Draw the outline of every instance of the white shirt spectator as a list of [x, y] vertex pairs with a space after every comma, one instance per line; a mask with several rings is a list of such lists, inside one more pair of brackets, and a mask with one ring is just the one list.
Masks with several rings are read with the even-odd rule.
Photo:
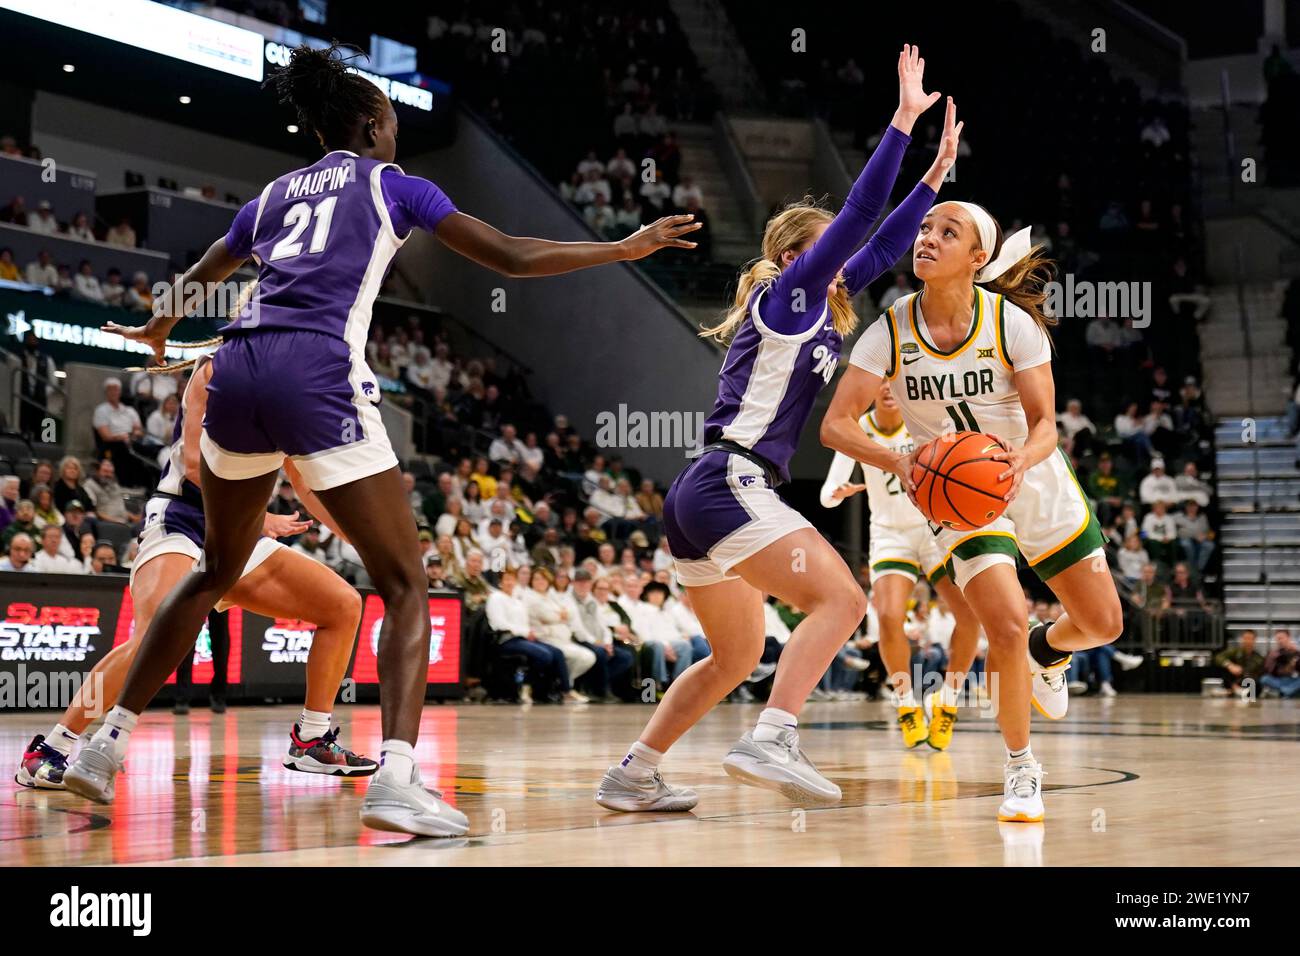
[[43, 265], [38, 260], [34, 260], [25, 267], [25, 279], [28, 284], [52, 287], [57, 285], [59, 277], [58, 270], [52, 261]]
[[73, 285], [72, 296], [77, 299], [98, 304], [104, 304], [104, 295], [98, 279], [93, 275], [88, 275], [78, 272], [73, 278]]
[[665, 204], [671, 197], [671, 189], [662, 179], [642, 184], [640, 192], [643, 199], [657, 210], [662, 210]]
[[1197, 477], [1183, 473], [1174, 478], [1174, 483], [1177, 490], [1175, 500], [1180, 502], [1189, 500], [1195, 501], [1203, 508], [1208, 506], [1210, 502], [1210, 489], [1208, 485]]
[[667, 613], [677, 630], [680, 636], [687, 638], [698, 636], [703, 636], [703, 629], [698, 619], [691, 610], [686, 607], [680, 600], [672, 599], [666, 606]]
[[7, 555], [0, 560], [0, 571], [29, 572], [34, 571], [31, 560], [28, 560], [24, 566], [20, 567], [15, 567], [11, 559]]
[[1122, 548], [1117, 553], [1116, 560], [1122, 575], [1128, 580], [1136, 581], [1141, 578], [1145, 566], [1151, 563], [1148, 552], [1140, 547], [1136, 549]]
[[621, 156], [617, 155], [610, 159], [605, 168], [606, 172], [611, 179], [620, 179], [625, 176], [632, 177], [636, 175], [636, 167], [632, 160], [625, 155]]
[[682, 180], [672, 192], [672, 203], [679, 208], [685, 208], [690, 200], [694, 199], [701, 207], [705, 204], [702, 190], [695, 183]]
[[633, 632], [645, 642], [665, 643], [681, 639], [676, 626], [663, 609], [641, 600], [632, 600], [626, 595], [619, 595], [618, 602], [631, 619]]
[[106, 400], [95, 408], [92, 418], [92, 424], [95, 430], [107, 425], [110, 433], [117, 435], [125, 434], [130, 435], [135, 428], [143, 428], [140, 418], [134, 408], [121, 403], [115, 407]]
[[1142, 502], [1149, 505], [1159, 501], [1174, 503], [1180, 500], [1178, 490], [1174, 480], [1162, 472], [1158, 474], [1154, 472], [1143, 478], [1139, 487], [1139, 497]]
[[612, 191], [609, 183], [603, 179], [590, 179], [583, 182], [574, 193], [574, 203], [580, 206], [587, 206], [594, 203], [597, 196], [602, 196], [608, 204], [612, 197]]
[[526, 450], [522, 442], [515, 438], [511, 440], [501, 436], [493, 440], [489, 447], [489, 458], [495, 462], [508, 462], [514, 464], [520, 463]]
[[146, 431], [152, 436], [165, 443], [171, 443], [176, 420], [174, 416], [166, 416], [161, 407], [150, 413], [146, 426]]
[[128, 222], [122, 222], [108, 230], [105, 237], [105, 243], [127, 248], [134, 248], [137, 244], [137, 239], [135, 231]]
[[615, 227], [617, 220], [617, 215], [612, 207], [607, 204], [594, 203], [585, 207], [583, 214], [588, 226], [595, 232], [602, 233]]
[[[126, 289], [118, 279], [108, 278], [101, 285], [101, 289], [105, 305], [113, 307], [121, 307], [123, 299]], [[159, 376], [162, 377], [172, 377], [170, 376]]]
[[37, 210], [28, 216], [28, 229], [35, 233], [50, 235], [58, 233], [58, 222], [48, 207]]
[[781, 618], [774, 605], [764, 601], [764, 614], [765, 636], [772, 636], [782, 645], [787, 643], [791, 635], [790, 629]]
[[1096, 432], [1096, 428], [1087, 415], [1080, 412], [1076, 413], [1068, 409], [1058, 415], [1057, 420], [1068, 438], [1072, 438], [1081, 431], [1087, 429]]
[[86, 569], [80, 560], [69, 557], [57, 552], [51, 555], [42, 548], [33, 558], [28, 566], [33, 571], [40, 573], [75, 574], [84, 574]]
[[486, 611], [489, 627], [494, 631], [527, 639], [532, 629], [529, 622], [528, 610], [519, 596], [520, 592], [517, 587], [513, 595], [507, 595], [504, 591], [494, 590], [489, 596], [486, 603]]
[[1177, 527], [1175, 515], [1168, 513], [1160, 516], [1153, 510], [1142, 519], [1142, 533], [1146, 539], [1166, 543], [1176, 540], [1177, 536]]

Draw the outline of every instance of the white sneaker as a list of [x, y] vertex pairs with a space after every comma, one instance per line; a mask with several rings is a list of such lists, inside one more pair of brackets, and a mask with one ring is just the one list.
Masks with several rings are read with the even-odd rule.
[[607, 809], [624, 812], [687, 812], [698, 804], [698, 794], [689, 788], [673, 787], [664, 782], [658, 770], [649, 778], [641, 779], [629, 776], [622, 767], [617, 765], [609, 768], [599, 786], [595, 799], [598, 804]]
[[815, 687], [808, 695], [807, 700], [811, 702], [817, 702], [828, 701], [833, 699], [832, 693], [823, 690], [819, 687]]
[[418, 767], [414, 767], [409, 782], [398, 782], [392, 773], [381, 772], [373, 777], [362, 802], [360, 816], [362, 823], [369, 828], [391, 832], [401, 832], [421, 836], [444, 837], [463, 836], [468, 830], [468, 820], [465, 815], [442, 800], [440, 794], [423, 787]]
[[1130, 654], [1123, 652], [1116, 651], [1114, 654], [1114, 659], [1120, 666], [1125, 671], [1134, 669], [1144, 663], [1145, 658], [1140, 655]]
[[1069, 697], [1066, 676], [1071, 661], [1070, 657], [1049, 668], [1039, 664], [1027, 650], [1032, 680], [1032, 693], [1031, 704], [1045, 717], [1055, 720], [1064, 718], [1068, 710]]
[[577, 691], [572, 689], [564, 695], [564, 700], [569, 703], [578, 704], [584, 704], [589, 703], [589, 698]]
[[1109, 682], [1101, 682], [1099, 689], [1099, 693], [1101, 697], [1108, 698], [1113, 698], [1118, 696], [1116, 691]]
[[723, 760], [723, 768], [730, 776], [749, 785], [778, 791], [796, 803], [810, 802], [827, 803], [838, 802], [842, 796], [840, 788], [820, 773], [815, 766], [800, 749], [798, 733], [792, 729], [783, 729], [775, 741], [755, 741], [751, 732], [746, 732]]
[[1041, 793], [1042, 777], [1046, 774], [1041, 765], [1035, 762], [1029, 764], [1005, 765], [1004, 770], [1004, 799], [998, 811], [998, 821], [1003, 822], [1019, 822], [1036, 823], [1044, 820], [1044, 809]]
[[533, 699], [531, 686], [527, 684], [520, 685], [518, 697], [520, 704], [527, 705], [533, 704]]

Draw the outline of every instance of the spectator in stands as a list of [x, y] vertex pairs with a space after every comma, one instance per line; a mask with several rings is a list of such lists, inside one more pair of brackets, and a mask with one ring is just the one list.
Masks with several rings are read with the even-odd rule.
[[1091, 447], [1096, 436], [1096, 428], [1091, 420], [1083, 411], [1082, 403], [1079, 399], [1073, 398], [1067, 402], [1066, 410], [1057, 416], [1057, 421], [1071, 447], [1072, 451], [1076, 456], [1086, 454]]
[[646, 516], [658, 520], [663, 518], [664, 499], [657, 489], [652, 479], [644, 478], [641, 483], [636, 498], [636, 502], [640, 509]]
[[35, 462], [31, 475], [23, 484], [24, 496], [30, 498], [32, 489], [39, 485], [52, 486], [55, 480], [54, 465], [49, 460], [42, 459]]
[[461, 561], [461, 565], [458, 571], [453, 571], [453, 580], [456, 587], [462, 591], [467, 611], [472, 612], [482, 608], [488, 599], [491, 588], [484, 576], [484, 553], [472, 547]]
[[18, 282], [22, 281], [22, 275], [14, 260], [12, 249], [8, 247], [0, 248], [0, 281]]
[[0, 222], [26, 227], [29, 221], [29, 215], [23, 196], [17, 195], [0, 211]]
[[98, 305], [105, 305], [104, 294], [98, 279], [94, 274], [91, 261], [82, 259], [77, 274], [73, 279], [72, 298]]
[[27, 226], [30, 231], [41, 234], [50, 235], [58, 234], [59, 228], [58, 222], [53, 213], [49, 200], [39, 200], [35, 212], [28, 216]]
[[882, 312], [890, 308], [896, 300], [915, 291], [911, 284], [909, 274], [905, 271], [900, 271], [894, 275], [894, 281], [882, 294], [878, 302], [878, 308]]
[[8, 538], [6, 544], [6, 556], [0, 560], [0, 571], [29, 572], [34, 570], [31, 564], [35, 547], [34, 541], [31, 535], [25, 532], [18, 532]]
[[1194, 502], [1202, 508], [1209, 506], [1212, 490], [1208, 484], [1200, 479], [1197, 464], [1193, 461], [1187, 461], [1184, 466], [1183, 472], [1174, 479], [1177, 494], [1175, 500], [1183, 502]]
[[1099, 521], [1104, 525], [1110, 524], [1130, 493], [1127, 481], [1114, 471], [1114, 461], [1109, 453], [1103, 453], [1099, 458], [1096, 467], [1089, 476], [1088, 481], [1089, 493], [1096, 503]]
[[308, 557], [322, 564], [330, 565], [330, 557], [327, 547], [322, 540], [321, 529], [319, 523], [313, 522], [295, 541], [291, 547], [295, 551]]
[[44, 286], [52, 288], [58, 284], [58, 270], [48, 250], [41, 250], [35, 259], [26, 266], [25, 279], [28, 284]]
[[65, 264], [59, 264], [57, 268], [57, 280], [54, 286], [55, 293], [62, 296], [70, 296], [74, 287], [74, 282], [70, 268]]
[[[550, 569], [534, 568], [530, 578], [530, 589], [523, 594], [523, 602], [528, 611], [530, 626], [538, 639], [560, 650], [564, 657], [571, 681], [577, 681], [596, 664], [596, 653], [576, 640], [570, 621], [570, 612], [553, 588], [554, 576]], [[588, 703], [588, 698], [570, 686], [563, 694], [565, 700], [574, 703]]]
[[120, 270], [116, 268], [110, 268], [107, 272], [105, 281], [101, 286], [104, 304], [111, 307], [122, 307], [126, 289], [122, 283]]
[[1145, 421], [1139, 412], [1138, 402], [1128, 402], [1124, 411], [1116, 415], [1114, 422], [1114, 428], [1117, 436], [1123, 443], [1126, 449], [1141, 461], [1150, 459], [1152, 451], [1150, 437], [1144, 427]]
[[1166, 474], [1164, 459], [1156, 458], [1151, 461], [1149, 474], [1143, 478], [1139, 486], [1139, 497], [1143, 504], [1153, 505], [1158, 501], [1169, 503], [1178, 501], [1180, 498], [1176, 484], [1173, 479]]
[[16, 503], [14, 510], [14, 518], [5, 529], [0, 539], [6, 549], [15, 535], [20, 534], [28, 534], [34, 541], [40, 538], [40, 530], [35, 520], [35, 508], [31, 499], [23, 498]]
[[637, 170], [635, 164], [628, 156], [625, 149], [620, 147], [606, 165], [605, 171], [611, 180], [620, 180], [626, 177], [635, 177]]
[[0, 535], [12, 523], [15, 517], [15, 509], [20, 496], [21, 479], [15, 475], [7, 475], [0, 479]]
[[586, 206], [583, 211], [584, 218], [591, 229], [598, 234], [604, 237], [613, 237], [617, 230], [617, 218], [616, 213], [603, 193], [597, 193], [591, 204]]
[[[287, 478], [282, 478], [278, 484], [276, 492], [267, 507], [268, 512], [277, 515], [290, 516], [296, 513], [301, 513], [305, 510], [298, 498], [292, 482]], [[289, 543], [293, 539], [286, 539]]]
[[641, 227], [643, 215], [641, 208], [634, 193], [628, 192], [622, 198], [620, 207], [615, 211], [613, 234], [616, 238], [623, 238], [635, 232]]
[[98, 439], [99, 453], [110, 455], [121, 464], [122, 479], [136, 485], [139, 469], [135, 466], [132, 445], [146, 434], [143, 425], [136, 410], [122, 402], [122, 381], [114, 376], [104, 381], [105, 400], [95, 408], [92, 417], [92, 426]]
[[1142, 534], [1147, 550], [1153, 559], [1168, 565], [1177, 560], [1178, 548], [1177, 524], [1173, 515], [1168, 512], [1168, 503], [1164, 500], [1157, 500], [1152, 505], [1151, 510], [1142, 519]]
[[87, 515], [84, 504], [80, 500], [74, 499], [69, 501], [63, 513], [64, 520], [63, 527], [64, 537], [64, 553], [70, 556], [77, 554], [80, 549], [83, 536], [90, 535], [93, 543], [98, 537], [98, 525], [94, 518]]
[[41, 548], [32, 559], [32, 570], [41, 573], [84, 574], [86, 569], [79, 559], [65, 556], [60, 551], [64, 538], [62, 528], [54, 523], [44, 527], [41, 533]]
[[625, 102], [620, 113], [614, 119], [612, 129], [613, 136], [620, 145], [620, 152], [625, 147], [630, 147], [636, 140], [638, 133], [638, 118], [633, 111], [633, 105], [629, 102]]
[[95, 474], [86, 480], [85, 489], [94, 507], [95, 515], [99, 520], [122, 524], [131, 522], [134, 518], [127, 508], [125, 492], [117, 480], [114, 462], [107, 457], [99, 462]]
[[680, 635], [664, 609], [669, 592], [667, 587], [657, 582], [643, 584], [638, 573], [630, 573], [621, 576], [623, 594], [616, 600], [630, 618], [632, 629], [642, 643], [644, 651], [648, 655], [650, 674], [661, 687], [665, 687], [687, 669], [693, 661], [691, 642]]
[[118, 220], [117, 224], [110, 228], [105, 235], [105, 243], [126, 248], [135, 248], [137, 244], [137, 237], [128, 217], [124, 216]]
[[1231, 691], [1252, 692], [1264, 671], [1266, 659], [1256, 648], [1257, 635], [1254, 630], [1248, 629], [1241, 632], [1236, 644], [1218, 653], [1214, 659], [1215, 665], [1222, 669], [1225, 686]]
[[1154, 564], [1147, 564], [1142, 570], [1142, 575], [1140, 579], [1134, 586], [1130, 596], [1135, 605], [1159, 616], [1168, 605], [1169, 594], [1167, 585], [1157, 579], [1156, 573], [1157, 569]]
[[685, 210], [693, 200], [698, 208], [704, 206], [705, 200], [702, 191], [691, 176], [684, 176], [672, 192], [672, 203], [675, 208]]
[[489, 447], [489, 457], [494, 463], [516, 465], [522, 462], [525, 450], [523, 443], [518, 440], [516, 427], [512, 424], [503, 424], [500, 435], [492, 441]]
[[35, 518], [38, 528], [42, 529], [51, 524], [60, 528], [64, 522], [62, 514], [55, 504], [52, 489], [48, 484], [41, 483], [33, 486], [29, 494], [35, 509]]
[[665, 213], [667, 204], [671, 198], [671, 188], [665, 180], [663, 170], [656, 167], [654, 179], [648, 182], [643, 183], [640, 190], [640, 195], [644, 205], [648, 205], [651, 211], [649, 215], [658, 216]]
[[1215, 551], [1214, 534], [1209, 525], [1207, 517], [1201, 511], [1199, 503], [1195, 500], [1189, 500], [1185, 502], [1183, 511], [1175, 516], [1175, 523], [1179, 542], [1187, 559], [1194, 565], [1199, 573], [1203, 573]]
[[564, 656], [560, 649], [541, 641], [530, 622], [528, 609], [519, 590], [518, 575], [514, 568], [506, 568], [501, 573], [498, 589], [491, 591], [485, 601], [488, 626], [496, 636], [499, 652], [522, 656], [527, 660], [526, 680], [520, 691], [520, 703], [532, 703], [534, 687], [541, 701], [549, 700], [553, 692], [566, 693], [572, 689]]
[[68, 233], [71, 238], [89, 242], [96, 242], [94, 233], [86, 214], [82, 212], [77, 212], [68, 227]]
[[1173, 575], [1169, 583], [1165, 606], [1167, 610], [1171, 609], [1177, 613], [1184, 614], [1192, 610], [1209, 611], [1209, 605], [1202, 591], [1191, 578], [1189, 565], [1181, 561], [1174, 565]]
[[146, 425], [146, 432], [163, 444], [170, 444], [173, 439], [175, 425], [180, 406], [180, 401], [175, 393], [167, 396], [159, 407], [150, 412]]
[[20, 395], [19, 418], [19, 430], [25, 435], [41, 435], [45, 422], [49, 417], [49, 398], [56, 376], [56, 366], [52, 358], [44, 353], [34, 332], [29, 330], [24, 334], [22, 350], [17, 357], [20, 367], [17, 377]]
[[[593, 594], [595, 582], [591, 572], [585, 569], [576, 569], [570, 587], [564, 592], [563, 597], [570, 614], [575, 639], [594, 653], [597, 662], [586, 677], [595, 702], [614, 702], [618, 699], [610, 689], [630, 672], [635, 663], [635, 654], [629, 645], [615, 638], [615, 628], [608, 623], [602, 611], [608, 604], [602, 605]], [[626, 633], [626, 627], [620, 624], [621, 629]]]
[[21, 157], [22, 153], [18, 146], [16, 139], [11, 135], [0, 136], [0, 154], [8, 156]]
[[1274, 635], [1274, 647], [1266, 658], [1259, 682], [1264, 689], [1263, 696], [1271, 696], [1275, 694], [1285, 699], [1293, 699], [1300, 695], [1300, 653], [1288, 629], [1278, 629]]
[[106, 541], [96, 541], [92, 547], [88, 569], [88, 573], [97, 575], [102, 574], [120, 574], [127, 573], [127, 569], [118, 564], [118, 558], [113, 545]]
[[1136, 583], [1141, 577], [1143, 572], [1150, 564], [1150, 555], [1142, 546], [1141, 539], [1135, 531], [1125, 538], [1123, 547], [1118, 553], [1116, 559], [1120, 571], [1123, 577], [1132, 583]]
[[147, 274], [141, 271], [134, 273], [131, 287], [126, 291], [123, 297], [123, 306], [130, 311], [146, 313], [152, 312], [154, 296], [150, 287]]

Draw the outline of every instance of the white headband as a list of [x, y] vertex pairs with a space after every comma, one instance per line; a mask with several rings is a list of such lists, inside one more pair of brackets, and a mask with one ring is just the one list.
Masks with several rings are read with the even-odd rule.
[[[995, 259], [987, 262], [975, 275], [975, 282], [982, 283], [994, 280], [1028, 255], [1031, 250], [1031, 227], [1026, 227], [1004, 238], [1001, 250]], [[991, 257], [997, 244], [997, 226], [988, 212], [978, 205], [962, 201], [952, 201], [970, 215], [979, 234], [981, 249]]]

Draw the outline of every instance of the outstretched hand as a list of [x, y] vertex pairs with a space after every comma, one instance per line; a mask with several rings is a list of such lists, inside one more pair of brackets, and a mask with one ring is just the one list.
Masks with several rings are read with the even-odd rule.
[[151, 331], [149, 323], [143, 326], [123, 326], [113, 322], [109, 322], [100, 328], [102, 332], [118, 334], [127, 340], [143, 343], [152, 349], [156, 366], [162, 366], [166, 364], [165, 348], [167, 337], [166, 331], [160, 329]]
[[951, 97], [947, 97], [944, 127], [942, 136], [934, 162], [923, 181], [937, 192], [947, 172], [954, 164], [957, 158], [961, 133], [964, 127], [964, 121], [956, 122], [956, 105]]
[[703, 222], [695, 222], [693, 214], [681, 214], [661, 218], [620, 241], [629, 261], [638, 260], [666, 247], [690, 249], [695, 249], [698, 243], [680, 238], [703, 227]]
[[899, 87], [900, 91], [898, 112], [905, 120], [909, 128], [901, 131], [910, 133], [910, 124], [942, 96], [939, 92], [925, 93], [923, 86], [925, 60], [919, 56], [919, 47], [905, 44], [898, 60]]

